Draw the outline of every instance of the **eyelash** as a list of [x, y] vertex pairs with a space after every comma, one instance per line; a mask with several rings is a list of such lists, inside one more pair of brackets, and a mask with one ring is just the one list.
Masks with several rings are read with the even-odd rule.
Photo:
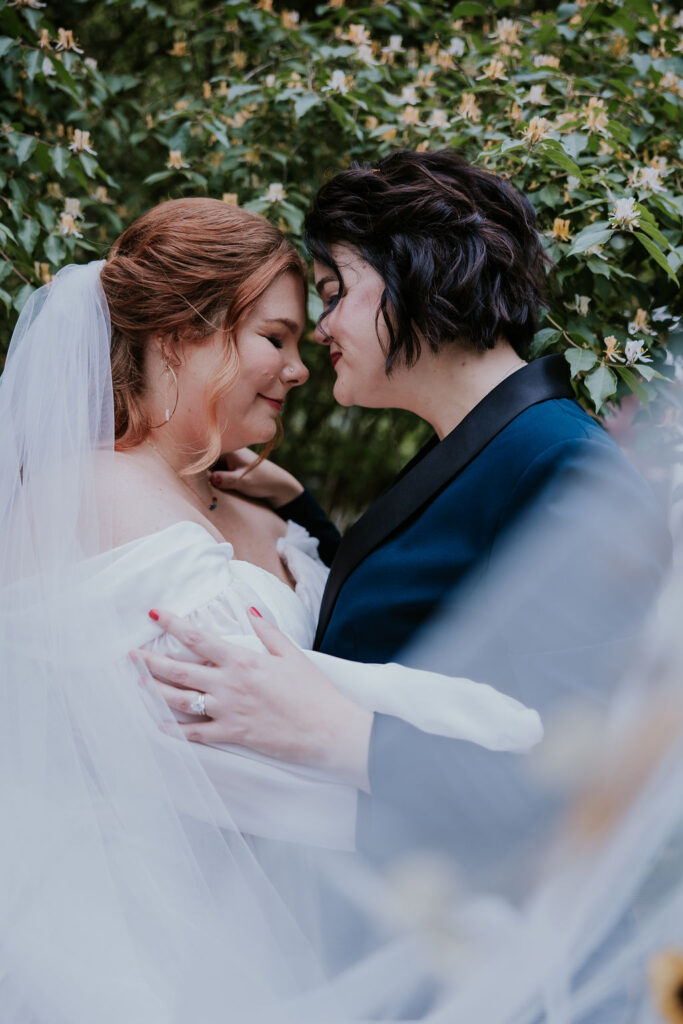
[[280, 349], [284, 346], [281, 340], [275, 337], [271, 336], [266, 336], [269, 341], [278, 349]]

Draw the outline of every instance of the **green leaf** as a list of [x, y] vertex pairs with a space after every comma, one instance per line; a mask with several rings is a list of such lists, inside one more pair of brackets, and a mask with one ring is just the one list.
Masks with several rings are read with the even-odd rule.
[[10, 143], [13, 147], [18, 164], [21, 165], [27, 161], [33, 152], [38, 142], [37, 138], [33, 136], [23, 135], [17, 133], [13, 133], [10, 137]]
[[51, 151], [51, 156], [52, 164], [56, 172], [60, 177], [64, 177], [66, 171], [70, 160], [70, 154], [68, 149], [60, 146], [56, 146]]
[[452, 18], [480, 16], [487, 14], [487, 8], [482, 4], [468, 0], [464, 0], [454, 7], [450, 14]]
[[15, 39], [7, 37], [0, 37], [0, 57], [3, 57], [14, 45], [18, 45]]
[[175, 172], [174, 170], [164, 170], [166, 171], [156, 172], [148, 176], [143, 180], [143, 184], [147, 185], [150, 184], [154, 184], [161, 181], [167, 180], [168, 178], [172, 177]]
[[627, 367], [623, 366], [617, 366], [616, 371], [629, 388], [644, 405], [649, 404], [650, 396], [646, 389], [638, 379], [635, 373]]
[[571, 377], [574, 378], [581, 372], [586, 372], [594, 367], [599, 358], [594, 351], [583, 349], [567, 349], [564, 354], [567, 361], [571, 369]]
[[41, 67], [43, 58], [40, 50], [32, 50], [26, 53], [24, 64], [29, 81], [33, 81]]
[[529, 355], [531, 359], [537, 358], [541, 354], [561, 337], [561, 332], [554, 328], [545, 328], [536, 332], [529, 348]]
[[66, 253], [66, 247], [62, 238], [54, 234], [50, 234], [46, 239], [43, 246], [43, 250], [49, 262], [54, 266], [60, 266], [64, 261]]
[[315, 94], [305, 94], [296, 98], [294, 104], [294, 111], [296, 119], [299, 120], [313, 107], [319, 104], [321, 101], [319, 96]]
[[539, 155], [544, 155], [554, 164], [560, 167], [575, 176], [581, 178], [582, 172], [576, 163], [567, 154], [560, 143], [555, 140], [545, 140], [539, 145], [538, 150]]
[[26, 218], [17, 233], [18, 239], [23, 246], [27, 256], [31, 256], [32, 253], [41, 231], [40, 224], [34, 219]]
[[562, 147], [565, 153], [575, 160], [585, 149], [588, 143], [588, 136], [579, 132], [573, 132], [562, 137]]
[[18, 312], [21, 312], [21, 310], [35, 289], [32, 284], [25, 284], [14, 297], [12, 304], [14, 309]]
[[635, 231], [635, 236], [660, 267], [665, 270], [668, 276], [678, 285], [678, 279], [676, 274], [672, 269], [662, 251], [647, 235], [639, 231]]
[[617, 379], [613, 371], [604, 365], [600, 365], [597, 369], [593, 370], [585, 379], [585, 383], [592, 401], [597, 412], [599, 412], [606, 400], [616, 392], [617, 386]]
[[611, 237], [613, 229], [604, 221], [602, 222], [596, 222], [583, 229], [575, 238], [567, 254], [568, 255], [576, 255], [584, 252], [593, 246], [604, 244]]
[[667, 239], [658, 228], [653, 220], [648, 220], [641, 216], [640, 226], [642, 231], [646, 234], [665, 250], [671, 250], [673, 247]]

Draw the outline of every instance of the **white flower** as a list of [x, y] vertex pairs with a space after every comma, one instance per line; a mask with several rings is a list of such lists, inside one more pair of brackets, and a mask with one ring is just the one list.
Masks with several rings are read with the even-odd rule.
[[654, 309], [652, 315], [652, 322], [661, 322], [670, 319], [670, 315], [666, 306], [661, 306]]
[[405, 52], [404, 48], [402, 44], [404, 38], [400, 35], [391, 35], [387, 46], [382, 48], [382, 52], [388, 55]]
[[627, 342], [626, 342], [624, 351], [628, 362], [631, 363], [638, 361], [646, 363], [651, 362], [653, 360], [644, 354], [644, 344], [643, 340], [632, 340]]
[[449, 123], [447, 112], [443, 109], [438, 108], [433, 110], [427, 122], [429, 126], [440, 128], [448, 128]]
[[567, 189], [571, 192], [575, 190], [580, 187], [581, 183], [580, 179], [578, 177], [571, 175], [567, 176]]
[[419, 104], [419, 99], [414, 85], [404, 86], [401, 92], [401, 99], [404, 104], [411, 105], [415, 105]]
[[356, 49], [355, 58], [369, 66], [377, 63], [374, 57], [372, 47], [366, 44], [361, 44]]
[[90, 135], [89, 131], [84, 131], [80, 129], [75, 129], [74, 133], [74, 137], [68, 148], [73, 152], [85, 152], [91, 155], [97, 155], [95, 150], [91, 148], [90, 141]]
[[75, 219], [76, 218], [84, 219], [80, 206], [80, 200], [77, 198], [65, 198], [64, 202], [65, 204], [65, 212]]
[[528, 97], [528, 103], [535, 105], [547, 105], [549, 102], [545, 95], [545, 86], [541, 85], [533, 85], [530, 89]]
[[575, 294], [574, 299], [574, 307], [573, 307], [580, 316], [587, 316], [588, 311], [591, 300], [589, 296], [583, 295]]
[[323, 89], [323, 91], [337, 91], [343, 94], [348, 92], [350, 87], [345, 74], [343, 70], [335, 70], [332, 75], [328, 84]]
[[90, 70], [95, 71], [97, 70], [98, 64], [96, 59], [89, 57], [84, 59], [84, 63]]
[[59, 231], [64, 235], [79, 238], [83, 237], [81, 232], [78, 231], [76, 223], [73, 216], [65, 210], [60, 215]]
[[451, 56], [461, 57], [465, 54], [466, 48], [465, 41], [458, 37], [453, 37], [450, 42], [446, 52]]
[[189, 168], [189, 164], [185, 162], [181, 150], [170, 150], [168, 159], [166, 165], [167, 168], [172, 169], [180, 169]]
[[51, 60], [49, 57], [45, 57], [42, 62], [41, 69], [44, 76], [47, 77], [56, 75], [56, 72], [54, 68]]
[[683, 10], [673, 19], [672, 23], [672, 27], [678, 29], [683, 29]]
[[661, 180], [661, 172], [657, 166], [647, 166], [639, 169], [637, 175], [636, 186], [652, 192], [660, 192], [665, 190]]
[[281, 183], [276, 182], [270, 184], [267, 190], [264, 194], [262, 198], [271, 203], [279, 202], [285, 200], [287, 196], [287, 194]]
[[616, 200], [614, 208], [610, 216], [610, 223], [614, 226], [621, 227], [631, 231], [640, 224], [639, 213], [636, 208], [636, 200], [632, 197], [625, 197]]

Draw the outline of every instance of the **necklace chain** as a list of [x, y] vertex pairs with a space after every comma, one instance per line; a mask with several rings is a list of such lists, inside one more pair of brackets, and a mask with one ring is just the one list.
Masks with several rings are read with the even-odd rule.
[[[164, 455], [162, 451], [147, 437], [144, 442], [149, 445], [162, 459], [166, 463], [176, 476], [194, 495], [204, 506], [207, 500], [190, 484], [188, 480], [181, 476], [180, 474]], [[209, 511], [215, 511], [218, 503], [217, 496], [211, 492], [211, 499], [208, 505]]]

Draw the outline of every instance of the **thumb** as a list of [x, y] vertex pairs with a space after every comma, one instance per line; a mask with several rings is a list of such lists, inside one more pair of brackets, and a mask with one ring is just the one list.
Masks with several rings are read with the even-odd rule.
[[288, 654], [298, 653], [298, 648], [273, 624], [266, 620], [256, 608], [250, 607], [249, 612], [252, 627], [268, 652], [275, 656], [282, 657]]

